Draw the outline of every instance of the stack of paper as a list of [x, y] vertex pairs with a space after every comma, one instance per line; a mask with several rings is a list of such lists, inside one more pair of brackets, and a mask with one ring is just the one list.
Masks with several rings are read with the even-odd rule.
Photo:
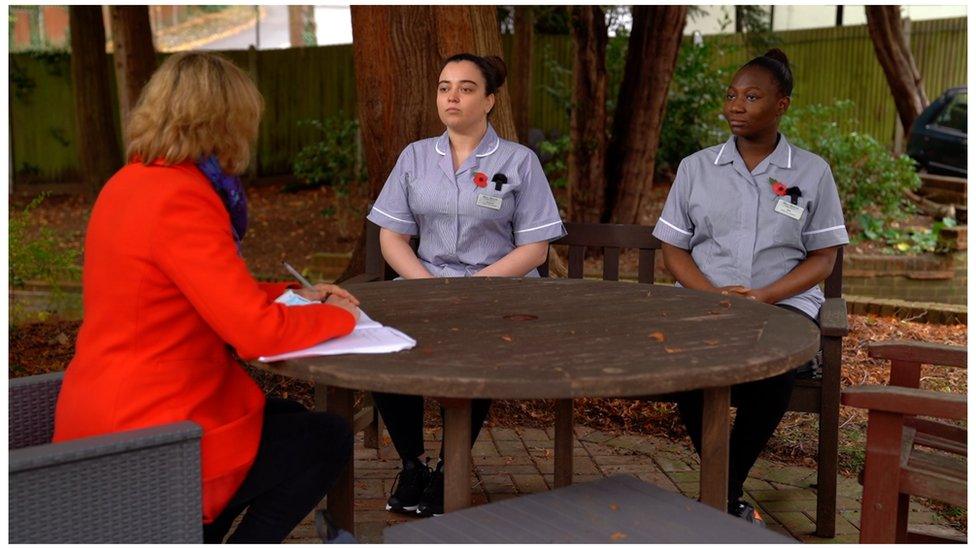
[[368, 317], [365, 312], [360, 311], [360, 317], [353, 332], [346, 336], [329, 340], [305, 349], [259, 358], [260, 362], [272, 362], [303, 357], [348, 354], [370, 354], [395, 352], [412, 348], [416, 345], [416, 341], [398, 330], [381, 324]]

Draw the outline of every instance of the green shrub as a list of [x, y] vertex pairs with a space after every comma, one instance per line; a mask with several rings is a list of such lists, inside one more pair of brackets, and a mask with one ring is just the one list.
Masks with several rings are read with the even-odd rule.
[[914, 207], [905, 201], [905, 191], [915, 191], [921, 184], [914, 163], [907, 155], [893, 156], [888, 149], [871, 136], [855, 131], [844, 131], [842, 127], [856, 127], [848, 115], [855, 105], [850, 101], [838, 101], [831, 105], [812, 105], [798, 109], [791, 109], [780, 125], [781, 130], [795, 145], [809, 150], [823, 157], [830, 164], [848, 222], [855, 230], [853, 236], [862, 234], [868, 238], [881, 233], [864, 230], [876, 226], [895, 228], [892, 224], [905, 218], [907, 214], [914, 211]]
[[12, 287], [23, 287], [27, 281], [38, 281], [50, 285], [53, 291], [59, 290], [62, 282], [80, 280], [80, 271], [77, 264], [78, 251], [65, 245], [50, 227], [41, 227], [32, 231], [33, 225], [30, 215], [47, 196], [42, 194], [30, 202], [22, 211], [14, 212], [10, 215], [8, 232], [9, 242], [9, 282]]
[[[309, 127], [315, 130], [318, 140], [303, 147], [295, 157], [292, 163], [293, 174], [302, 182], [302, 187], [334, 186], [338, 188], [344, 187], [349, 183], [362, 179], [365, 175], [356, 171], [358, 122], [354, 119], [344, 118], [341, 114], [321, 120], [303, 120], [299, 122], [299, 127]], [[285, 190], [295, 190], [293, 187]]]
[[725, 54], [729, 47], [720, 44], [713, 40], [707, 40], [697, 45], [688, 39], [681, 47], [672, 81], [669, 89], [657, 156], [656, 171], [660, 173], [666, 170], [674, 171], [683, 158], [697, 151], [724, 141], [728, 135], [728, 128], [721, 116], [725, 92], [735, 66], [715, 67], [713, 60]]

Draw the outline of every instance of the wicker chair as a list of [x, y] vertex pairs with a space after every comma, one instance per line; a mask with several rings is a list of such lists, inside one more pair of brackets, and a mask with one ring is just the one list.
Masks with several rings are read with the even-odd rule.
[[9, 380], [9, 543], [202, 543], [202, 518], [200, 460], [201, 428], [193, 422], [187, 421], [51, 444], [54, 422], [54, 412], [63, 374], [55, 373]]

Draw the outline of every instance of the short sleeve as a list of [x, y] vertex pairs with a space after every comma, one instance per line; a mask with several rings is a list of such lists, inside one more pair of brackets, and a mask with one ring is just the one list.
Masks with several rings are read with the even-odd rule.
[[401, 154], [386, 181], [369, 214], [366, 218], [379, 226], [400, 234], [418, 235], [418, 227], [410, 210], [408, 199], [408, 181], [417, 171], [410, 169], [413, 158], [412, 147], [408, 146]]
[[805, 249], [809, 251], [847, 244], [849, 241], [837, 188], [830, 169], [828, 165], [825, 170], [819, 182], [817, 196], [802, 234], [802, 242]]
[[516, 246], [545, 241], [552, 241], [562, 237], [566, 234], [553, 194], [540, 162], [535, 154], [530, 151], [527, 155], [527, 159], [522, 165], [520, 174], [522, 183], [515, 196], [515, 210], [513, 222], [514, 242]]
[[674, 182], [671, 187], [662, 212], [653, 230], [653, 235], [663, 242], [688, 251], [691, 240], [694, 233], [694, 227], [689, 215], [689, 208], [691, 189], [691, 182], [685, 159], [678, 166]]

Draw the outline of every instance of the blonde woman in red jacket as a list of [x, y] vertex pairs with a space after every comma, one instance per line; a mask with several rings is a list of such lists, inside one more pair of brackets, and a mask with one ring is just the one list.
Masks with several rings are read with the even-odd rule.
[[93, 208], [85, 240], [83, 279], [84, 318], [75, 355], [66, 372], [57, 406], [54, 441], [60, 441], [190, 419], [203, 427], [202, 450], [204, 541], [221, 542], [238, 514], [248, 510], [228, 542], [280, 542], [321, 500], [351, 456], [352, 436], [349, 426], [338, 416], [310, 412], [295, 402], [267, 398], [234, 356], [248, 359], [291, 351], [351, 332], [359, 315], [355, 298], [337, 286], [323, 284], [297, 293], [323, 303], [290, 308], [274, 302], [287, 285], [256, 283], [240, 255], [240, 242], [246, 229], [246, 200], [238, 177], [247, 166], [264, 103], [258, 91], [242, 71], [218, 55], [184, 52], [167, 58], [148, 83], [126, 126], [129, 162], [106, 183]]

